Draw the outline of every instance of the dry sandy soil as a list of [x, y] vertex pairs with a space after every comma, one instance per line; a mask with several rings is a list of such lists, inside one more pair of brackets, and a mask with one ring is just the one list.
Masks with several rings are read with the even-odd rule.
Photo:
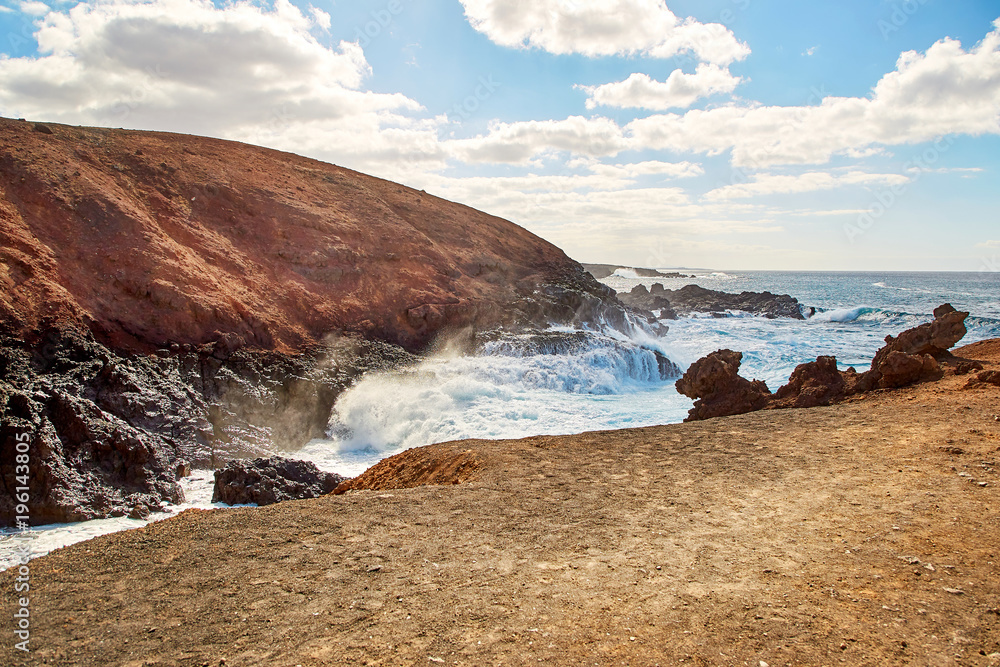
[[[111, 535], [63, 549], [32, 562], [33, 662], [66, 665], [508, 665], [837, 664], [1000, 665], [1000, 421], [1000, 389], [986, 384], [964, 389], [967, 378], [950, 375], [939, 382], [875, 395], [831, 407], [766, 412], [652, 428], [506, 441], [465, 441], [417, 450], [396, 461], [397, 471], [369, 478], [418, 480], [450, 469], [458, 485], [366, 490], [262, 508], [188, 512], [140, 530]], [[1000, 369], [1000, 342], [965, 347], [957, 353]], [[5, 613], [3, 660], [19, 665]], [[11, 609], [13, 574], [0, 575], [5, 607]]]

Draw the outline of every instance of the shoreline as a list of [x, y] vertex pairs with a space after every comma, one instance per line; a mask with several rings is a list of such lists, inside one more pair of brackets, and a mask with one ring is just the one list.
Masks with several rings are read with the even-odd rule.
[[[683, 424], [504, 441], [461, 441], [420, 448], [403, 470], [423, 470], [455, 485], [369, 490], [228, 512], [189, 511], [141, 529], [97, 538], [32, 561], [34, 656], [65, 664], [124, 664], [144, 658], [155, 664], [330, 664], [497, 664], [601, 662], [726, 662], [889, 664], [994, 664], [1000, 660], [1000, 553], [997, 549], [1000, 440], [996, 386], [965, 387], [968, 378], [949, 374], [940, 381], [872, 394], [827, 407], [766, 411]], [[1000, 340], [959, 347], [954, 352], [1000, 369]], [[0, 587], [12, 589], [11, 571], [0, 574]], [[448, 478], [449, 465], [467, 475]]]

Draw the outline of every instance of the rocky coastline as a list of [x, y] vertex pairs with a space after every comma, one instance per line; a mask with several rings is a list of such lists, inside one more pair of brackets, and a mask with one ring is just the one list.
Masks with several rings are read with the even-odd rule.
[[[23, 122], [0, 118], [0, 514], [0, 527], [14, 522], [15, 443], [28, 433], [34, 458], [29, 482], [32, 525], [118, 516], [143, 517], [183, 498], [178, 479], [193, 467], [218, 469], [232, 461], [294, 452], [311, 439], [324, 436], [335, 399], [365, 372], [403, 367], [444, 342], [472, 345], [478, 332], [538, 333], [552, 325], [602, 330], [660, 329], [651, 314], [621, 304], [616, 295], [558, 248], [508, 221], [387, 181], [287, 153], [202, 137], [48, 124], [44, 133]], [[680, 374], [662, 357], [663, 375]]]
[[[768, 409], [830, 405], [857, 395], [882, 389], [891, 389], [939, 379], [945, 375], [943, 365], [951, 366], [959, 376], [983, 369], [977, 361], [956, 358], [949, 350], [963, 338], [967, 331], [964, 322], [970, 313], [957, 311], [948, 303], [934, 309], [934, 320], [905, 331], [897, 337], [886, 336], [886, 345], [877, 352], [868, 371], [859, 373], [852, 367], [840, 372], [835, 357], [822, 355], [812, 362], [801, 364], [794, 369], [787, 384], [773, 392], [760, 380], [748, 380], [738, 375], [743, 353], [726, 349], [718, 350], [696, 361], [675, 384], [679, 392], [695, 400], [686, 422]], [[988, 371], [971, 377], [969, 382], [991, 382], [993, 377]]]
[[[117, 532], [55, 551], [31, 562], [33, 653], [15, 664], [113, 665], [150, 661], [168, 665], [275, 664], [640, 664], [996, 664], [1000, 657], [1000, 579], [996, 575], [996, 507], [1000, 501], [998, 388], [967, 379], [1000, 371], [1000, 339], [954, 349], [955, 356], [984, 367], [962, 375], [949, 363], [941, 380], [860, 395], [854, 399], [807, 410], [771, 410], [663, 426], [506, 440], [467, 440], [416, 448], [386, 460], [322, 498], [221, 511], [190, 510], [138, 530]], [[12, 591], [18, 572], [0, 572], [0, 587]]]

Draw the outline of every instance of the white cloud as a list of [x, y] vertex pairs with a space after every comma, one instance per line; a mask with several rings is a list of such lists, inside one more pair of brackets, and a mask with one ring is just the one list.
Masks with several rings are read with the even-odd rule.
[[908, 168], [907, 173], [955, 173], [959, 174], [964, 178], [972, 178], [975, 174], [985, 171], [981, 168], [975, 167], [971, 168], [955, 167], [947, 167], [935, 168], [915, 166]]
[[566, 150], [574, 155], [599, 157], [617, 154], [628, 146], [619, 126], [612, 120], [605, 118], [588, 119], [580, 116], [572, 116], [564, 120], [530, 121], [510, 123], [492, 123], [487, 134], [469, 139], [452, 140], [446, 144], [452, 155], [466, 162], [527, 163], [538, 156]]
[[683, 115], [672, 114], [656, 115], [634, 121], [627, 126], [637, 144], [647, 148], [716, 154], [732, 148], [733, 163], [742, 166], [763, 167], [778, 164], [826, 163], [833, 155], [857, 153], [879, 145], [901, 145], [932, 141], [949, 134], [1000, 134], [1000, 18], [981, 43], [966, 52], [956, 40], [946, 38], [932, 45], [924, 55], [910, 50], [899, 57], [896, 70], [884, 76], [866, 98], [825, 97], [819, 105], [798, 107], [730, 106], [708, 110], [692, 110]]
[[614, 178], [633, 179], [640, 176], [657, 175], [669, 178], [685, 178], [699, 176], [704, 174], [704, 169], [698, 164], [685, 161], [681, 162], [645, 161], [637, 163], [617, 164], [590, 163], [585, 166], [593, 173], [608, 178]]
[[[527, 164], [538, 157], [561, 151], [592, 157], [610, 157], [626, 150], [663, 150], [717, 155], [730, 150], [732, 163], [737, 167], [762, 168], [785, 164], [823, 164], [837, 154], [857, 159], [885, 153], [885, 147], [936, 141], [949, 135], [1000, 134], [1000, 18], [992, 31], [974, 48], [966, 52], [957, 41], [947, 38], [933, 44], [924, 55], [909, 51], [900, 55], [896, 70], [882, 77], [868, 98], [823, 97], [818, 105], [794, 107], [732, 104], [707, 110], [697, 109], [680, 114], [658, 114], [635, 120], [622, 127], [608, 118], [600, 117], [493, 124], [485, 135], [451, 143], [449, 150], [462, 160]], [[952, 145], [950, 138], [934, 146], [935, 159]]]
[[1000, 240], [987, 240], [987, 241], [977, 244], [977, 247], [990, 248], [1000, 248]]
[[332, 22], [330, 14], [316, 7], [310, 6], [309, 10], [316, 25], [324, 30], [328, 30], [331, 28]]
[[807, 49], [807, 50], [802, 53], [802, 55], [807, 56], [812, 56], [815, 54], [819, 47], [818, 46], [814, 46]]
[[808, 172], [797, 175], [765, 174], [754, 175], [752, 182], [728, 185], [708, 192], [705, 196], [706, 200], [725, 200], [779, 194], [792, 194], [834, 189], [852, 185], [902, 185], [909, 182], [909, 178], [896, 174], [876, 174], [858, 171], [852, 171], [842, 175], [835, 175], [825, 172]]
[[304, 13], [286, 0], [277, 0], [269, 8], [243, 1], [218, 8], [206, 0], [110, 0], [99, 3], [81, 3], [70, 9], [50, 12], [40, 23], [36, 36], [41, 56], [0, 59], [0, 111], [7, 115], [83, 124], [171, 130], [236, 139], [304, 153], [364, 169], [384, 162], [405, 170], [406, 162], [444, 163], [445, 156], [436, 138], [444, 119], [413, 118], [423, 107], [405, 95], [373, 93], [362, 87], [371, 70], [359, 45], [345, 41], [332, 48], [321, 44], [312, 33], [329, 25], [329, 16], [322, 11]]
[[22, 13], [28, 14], [34, 16], [43, 16], [50, 12], [50, 7], [45, 3], [34, 0], [27, 0], [19, 3], [19, 8]]
[[733, 75], [726, 69], [713, 64], [698, 64], [695, 73], [688, 74], [679, 69], [673, 71], [664, 82], [660, 82], [643, 73], [634, 73], [623, 81], [594, 86], [577, 86], [588, 93], [586, 105], [590, 110], [598, 105], [622, 108], [641, 108], [655, 110], [665, 110], [671, 108], [686, 108], [699, 99], [717, 93], [728, 93], [733, 91], [742, 79]]
[[592, 57], [639, 54], [656, 58], [669, 58], [681, 53], [691, 53], [700, 60], [723, 65], [745, 58], [751, 52], [746, 44], [739, 42], [730, 30], [720, 24], [702, 24], [690, 18], [681, 20], [669, 10], [663, 0], [589, 0], [577, 2], [570, 0], [461, 0], [468, 20], [473, 27], [499, 45], [520, 48], [539, 48], [554, 54], [577, 53]]

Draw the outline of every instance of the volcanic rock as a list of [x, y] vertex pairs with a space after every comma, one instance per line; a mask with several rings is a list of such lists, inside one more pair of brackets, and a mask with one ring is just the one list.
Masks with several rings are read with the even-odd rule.
[[970, 313], [957, 311], [949, 304], [944, 304], [934, 310], [934, 320], [905, 331], [896, 338], [888, 335], [885, 340], [888, 346], [879, 351], [879, 355], [886, 356], [894, 351], [912, 355], [921, 355], [928, 354], [936, 358], [944, 358], [950, 356], [948, 350], [964, 337], [967, 332], [964, 322]]
[[853, 391], [853, 386], [856, 382], [856, 374], [852, 368], [847, 372], [838, 371], [836, 358], [832, 356], [820, 356], [814, 361], [798, 365], [793, 371], [787, 384], [779, 388], [774, 395], [774, 401], [786, 403], [783, 407], [811, 407], [828, 404], [841, 400]]
[[949, 359], [953, 356], [948, 351], [966, 332], [964, 321], [969, 313], [956, 311], [949, 303], [934, 310], [935, 320], [905, 331], [897, 337], [886, 336], [886, 345], [875, 354], [870, 371], [859, 374], [852, 368], [840, 372], [834, 356], [819, 356], [816, 361], [797, 365], [788, 382], [771, 395], [758, 380], [752, 383], [737, 375], [742, 357], [740, 353], [727, 350], [714, 352], [696, 362], [676, 384], [678, 391], [697, 400], [685, 421], [747, 412], [768, 408], [811, 407], [839, 402], [850, 396], [878, 389], [890, 389], [941, 378], [945, 374], [938, 359]]
[[735, 310], [771, 318], [786, 317], [796, 319], [804, 319], [798, 301], [789, 295], [775, 295], [767, 291], [759, 293], [743, 291], [739, 295], [704, 288], [691, 284], [677, 290], [669, 290], [659, 283], [654, 283], [648, 291], [644, 285], [635, 286], [628, 294], [619, 294], [619, 299], [628, 306], [650, 310], [662, 309], [661, 317], [674, 319], [679, 315], [689, 315], [693, 313], [711, 313], [725, 317], [725, 311]]
[[331, 473], [322, 472], [311, 462], [273, 456], [268, 458], [230, 461], [223, 469], [215, 471], [215, 483], [212, 502], [222, 502], [230, 505], [253, 503], [263, 505], [290, 500], [312, 498], [332, 492], [348, 478]]
[[738, 375], [743, 353], [726, 349], [722, 349], [712, 353], [695, 362], [676, 383], [676, 388], [680, 393], [696, 400], [687, 421], [736, 414], [758, 410], [767, 405], [772, 395], [764, 382], [756, 380], [749, 381]]
[[29, 341], [0, 337], [0, 526], [15, 523], [16, 442], [28, 438], [31, 473], [28, 488], [31, 525], [127, 515], [144, 516], [164, 503], [177, 503], [183, 498], [176, 480], [194, 467], [214, 467], [231, 459], [296, 449], [313, 437], [323, 436], [335, 398], [362, 372], [407, 364], [413, 357], [388, 344], [342, 338], [328, 341], [326, 346], [297, 355], [247, 350], [217, 352], [216, 344], [168, 356], [119, 354], [98, 343], [93, 336], [70, 325], [49, 326]]
[[585, 263], [583, 265], [586, 270], [598, 280], [611, 276], [619, 269], [627, 269], [635, 272], [638, 277], [648, 278], [649, 277], [682, 278], [694, 278], [694, 275], [688, 275], [675, 272], [665, 272], [653, 269], [607, 264], [591, 264]]

